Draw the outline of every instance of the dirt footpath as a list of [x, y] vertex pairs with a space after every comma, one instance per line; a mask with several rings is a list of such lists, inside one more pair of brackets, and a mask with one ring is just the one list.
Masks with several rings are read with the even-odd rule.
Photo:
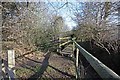
[[50, 77], [57, 78], [71, 78], [75, 77], [75, 68], [74, 63], [75, 62], [71, 61], [65, 57], [60, 56], [56, 54], [52, 54], [49, 59], [49, 65], [45, 73], [44, 74]]
[[51, 79], [60, 78], [75, 78], [75, 69], [74, 62], [65, 57], [57, 55], [58, 54], [52, 53], [48, 52], [50, 53], [48, 53], [45, 55], [40, 56], [36, 55], [32, 55], [32, 57], [27, 56], [27, 57], [25, 56], [20, 59], [21, 58], [17, 59], [16, 60], [17, 64], [16, 65], [17, 69], [16, 70], [17, 77], [19, 78], [22, 77], [20, 78], [25, 78], [29, 80], [34, 78], [38, 79], [39, 78], [53, 78]]

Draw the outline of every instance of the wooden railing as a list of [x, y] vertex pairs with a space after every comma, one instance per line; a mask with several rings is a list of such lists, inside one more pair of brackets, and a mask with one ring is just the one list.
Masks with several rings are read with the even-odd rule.
[[[73, 53], [76, 48], [75, 64], [76, 70], [76, 78], [81, 78], [81, 76], [79, 75], [81, 75], [79, 70], [80, 70], [78, 66], [79, 65], [78, 61], [80, 52], [82, 55], [83, 55], [93, 68], [98, 74], [102, 79], [109, 78], [109, 79], [112, 78], [116, 79], [120, 79], [120, 76], [118, 75], [113, 71], [105, 65], [95, 57], [92, 55], [82, 47], [76, 42], [75, 38], [62, 38], [65, 39], [69, 39], [67, 40], [72, 41], [73, 45]], [[66, 42], [61, 44], [67, 45], [65, 43], [69, 44]]]
[[8, 50], [8, 60], [1, 59], [0, 62], [0, 80], [5, 80], [3, 79], [11, 80], [15, 80], [15, 69], [14, 71], [15, 64], [14, 51], [15, 50]]
[[[76, 70], [76, 78], [81, 78], [80, 70], [78, 66], [79, 64], [78, 60], [79, 58], [79, 54], [82, 54], [90, 64], [93, 68], [99, 75], [101, 78], [106, 79], [104, 78], [109, 78], [109, 79], [111, 78], [118, 79], [120, 80], [120, 76], [118, 75], [113, 71], [101, 62], [95, 57], [88, 52], [83, 48], [76, 42], [75, 38], [72, 38], [69, 37], [65, 38], [59, 38], [63, 40], [66, 39], [68, 40], [68, 41], [59, 45], [59, 47], [67, 45], [71, 43], [72, 41], [73, 45], [73, 53], [75, 49], [77, 50], [76, 53], [75, 59], [74, 59]], [[4, 80], [4, 78], [8, 78], [10, 80], [14, 80], [15, 78], [15, 72], [13, 68], [15, 67], [15, 59], [14, 50], [8, 50], [8, 59], [7, 61], [2, 59], [1, 61], [0, 59], [0, 80], [2, 79]]]

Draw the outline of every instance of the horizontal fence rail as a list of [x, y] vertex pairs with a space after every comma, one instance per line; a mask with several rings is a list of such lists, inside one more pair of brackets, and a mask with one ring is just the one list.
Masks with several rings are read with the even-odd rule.
[[76, 48], [78, 48], [81, 53], [86, 59], [94, 69], [99, 75], [100, 77], [104, 79], [105, 78], [109, 78], [120, 79], [120, 76], [118, 75], [113, 71], [101, 62], [95, 57], [88, 52], [83, 48], [73, 39], [72, 40]]
[[70, 40], [68, 41], [63, 43], [58, 46], [60, 47], [68, 44], [73, 41]]
[[61, 40], [71, 39], [71, 37], [65, 37], [63, 38], [58, 38]]

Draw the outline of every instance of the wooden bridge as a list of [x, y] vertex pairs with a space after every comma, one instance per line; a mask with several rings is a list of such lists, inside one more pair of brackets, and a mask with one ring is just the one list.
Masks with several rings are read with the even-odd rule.
[[[76, 38], [67, 37], [63, 38], [59, 38], [60, 41], [64, 43], [60, 43], [58, 50], [59, 52], [60, 50], [60, 54], [65, 55], [63, 54], [68, 55], [71, 57], [73, 57], [74, 63], [75, 61], [76, 73], [76, 79], [79, 79], [77, 78], [81, 79], [84, 73], [82, 73], [82, 67], [81, 63], [82, 64], [79, 60], [80, 60], [80, 56], [79, 56], [80, 54], [85, 57], [85, 58], [96, 72], [99, 76], [103, 79], [109, 78], [116, 79], [120, 80], [120, 76], [115, 73], [115, 72], [105, 65], [95, 57], [88, 52], [82, 47], [77, 43]], [[8, 78], [10, 80], [14, 80], [15, 78], [15, 73], [14, 69], [15, 65], [15, 59], [14, 50], [8, 50], [8, 60], [6, 61], [2, 59], [1, 61], [0, 59], [0, 79], [4, 79], [3, 80], [6, 78]], [[61, 48], [65, 47], [64, 48], [68, 45], [70, 44], [73, 45], [68, 47], [72, 47], [72, 54], [68, 54], [71, 52], [66, 53], [62, 51], [64, 50]]]

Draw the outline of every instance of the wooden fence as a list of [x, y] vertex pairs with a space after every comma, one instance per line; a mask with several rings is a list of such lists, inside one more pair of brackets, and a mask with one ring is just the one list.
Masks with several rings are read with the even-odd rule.
[[[70, 38], [66, 37], [68, 38], [60, 38], [63, 39], [68, 39], [68, 41], [72, 41], [73, 45], [73, 53], [75, 50], [76, 49], [75, 63], [76, 71], [76, 78], [81, 78], [82, 73], [81, 75], [80, 72], [80, 70], [78, 66], [79, 64], [78, 59], [79, 61], [79, 54], [82, 54], [90, 64], [93, 68], [98, 74], [102, 79], [104, 79], [109, 78], [107, 79], [113, 78], [111, 79], [115, 78], [113, 79], [119, 79], [120, 80], [120, 76], [118, 75], [113, 71], [105, 65], [95, 57], [88, 52], [83, 48], [76, 42], [75, 38]], [[66, 42], [61, 44], [62, 46], [66, 45], [66, 43], [68, 44], [68, 42], [67, 42]]]
[[[101, 62], [95, 57], [88, 52], [83, 48], [76, 42], [75, 38], [71, 38], [67, 37], [68, 38], [59, 38], [62, 39], [68, 39], [68, 41], [64, 43], [62, 43], [59, 47], [70, 44], [72, 41], [73, 45], [73, 53], [75, 49], [77, 50], [76, 53], [75, 59], [74, 63], [75, 61], [76, 73], [76, 79], [81, 78], [80, 70], [78, 66], [79, 64], [78, 59], [79, 61], [79, 54], [82, 54], [90, 64], [93, 68], [99, 75], [100, 77], [104, 79], [109, 78], [120, 79], [120, 76], [118, 75], [113, 71]], [[13, 50], [8, 50], [8, 52], [7, 61], [2, 59], [0, 59], [0, 80], [2, 79], [5, 80], [3, 79], [8, 78], [10, 80], [15, 80], [15, 69], [14, 71], [15, 63], [15, 51]]]
[[7, 56], [7, 60], [1, 59], [0, 60], [0, 80], [4, 80], [7, 79], [11, 80], [15, 80], [15, 69], [14, 71], [15, 65], [15, 51], [13, 50], [8, 50]]

